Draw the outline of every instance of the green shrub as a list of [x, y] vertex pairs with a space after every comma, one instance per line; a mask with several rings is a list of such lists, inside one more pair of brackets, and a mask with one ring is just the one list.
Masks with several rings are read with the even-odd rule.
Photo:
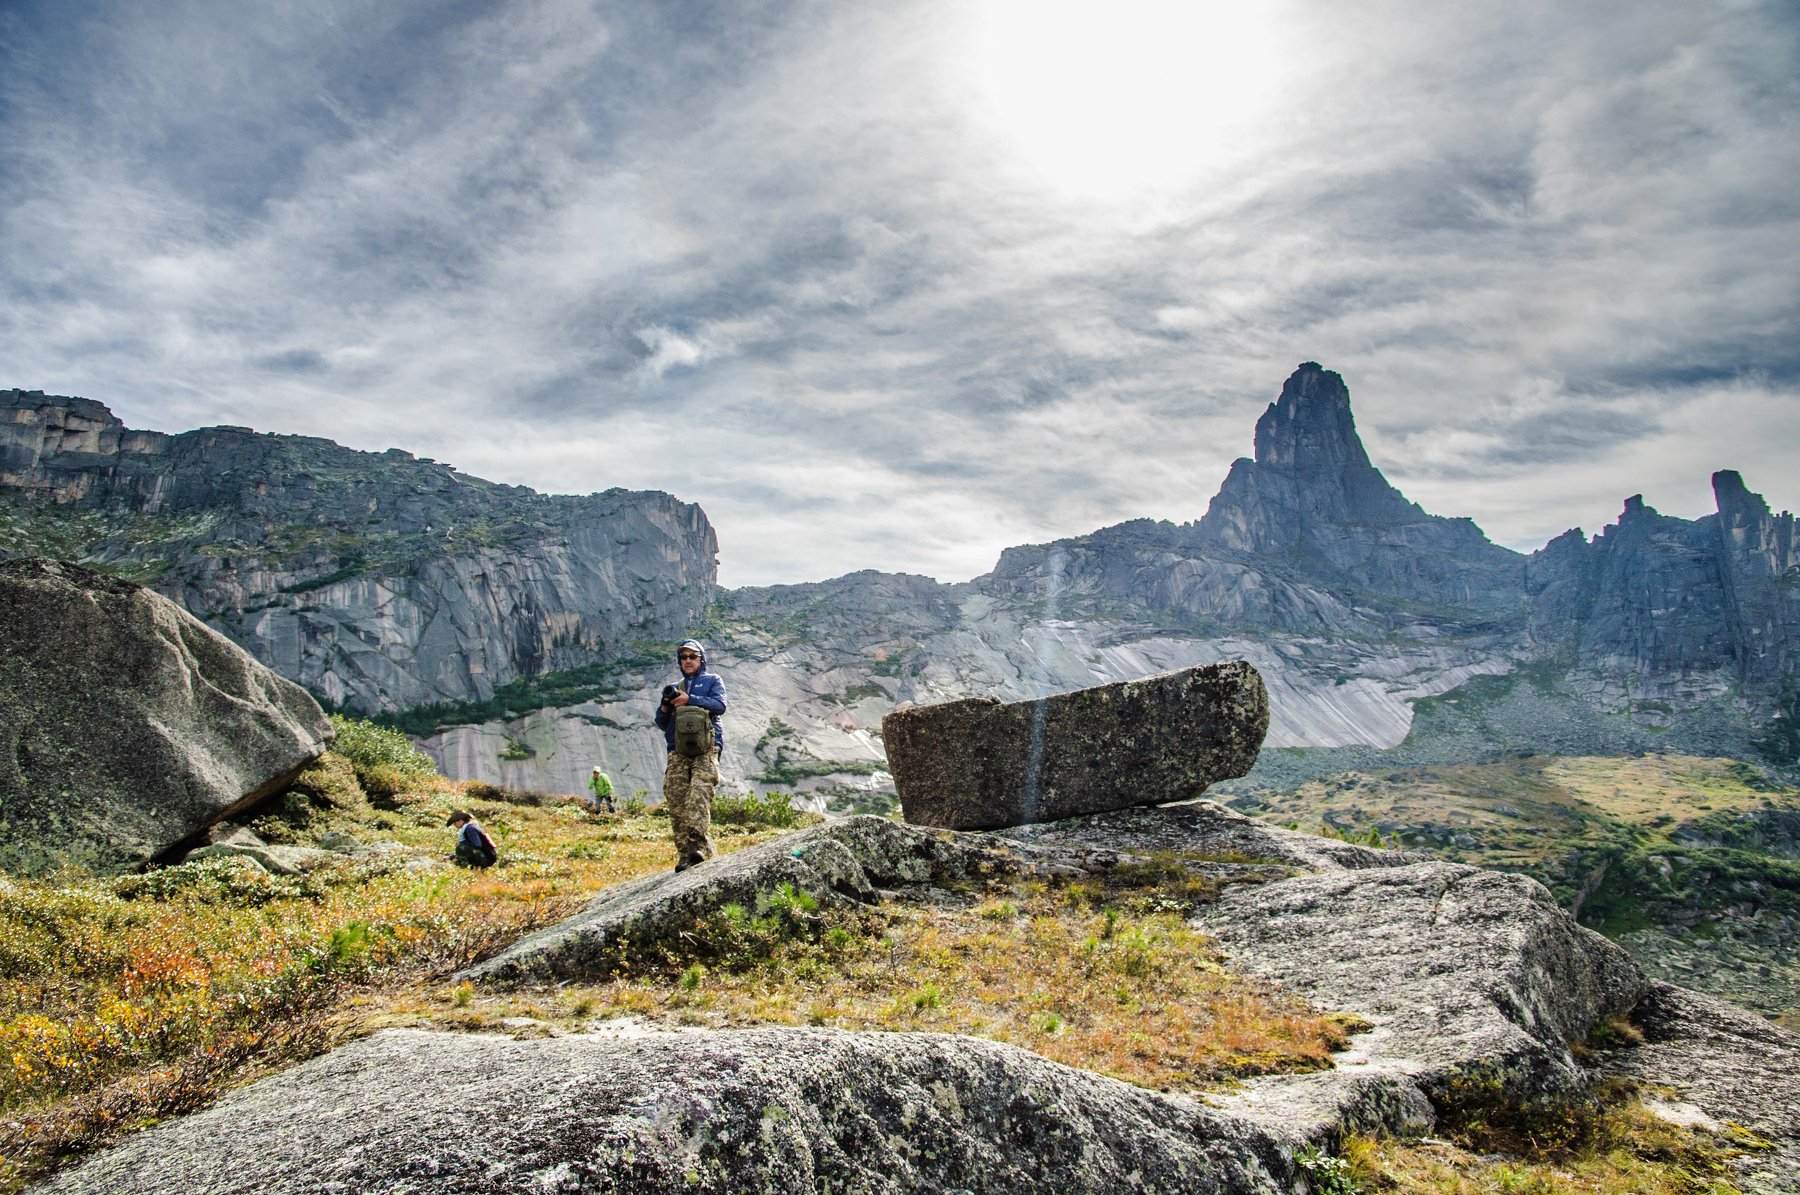
[[1353, 1176], [1350, 1163], [1346, 1159], [1325, 1153], [1308, 1145], [1298, 1151], [1295, 1158], [1298, 1167], [1307, 1177], [1310, 1188], [1315, 1195], [1360, 1195], [1363, 1189]]
[[507, 803], [513, 805], [546, 808], [564, 806], [587, 807], [586, 799], [577, 795], [551, 792], [543, 790], [513, 788], [478, 780], [464, 783], [463, 793], [466, 798]]
[[389, 764], [378, 764], [366, 771], [359, 781], [369, 797], [379, 800], [390, 800], [406, 790], [410, 785], [410, 778]]
[[793, 806], [791, 795], [784, 793], [768, 792], [758, 796], [752, 793], [741, 796], [725, 795], [714, 800], [711, 819], [716, 823], [753, 827], [790, 828], [800, 823], [803, 814]]
[[[330, 717], [337, 732], [333, 750], [350, 761], [359, 781], [368, 789], [376, 768], [391, 769], [391, 775], [410, 782], [426, 780], [437, 775], [436, 765], [430, 756], [418, 748], [402, 733], [362, 720], [335, 714]], [[391, 779], [385, 773], [381, 784]]]
[[945, 1001], [942, 991], [935, 982], [928, 982], [911, 991], [906, 998], [907, 1003], [913, 1011], [918, 1012], [940, 1009], [944, 1006]]
[[201, 904], [253, 907], [284, 899], [321, 900], [327, 888], [322, 878], [314, 875], [275, 876], [251, 859], [240, 855], [217, 855], [137, 875], [125, 875], [111, 882], [112, 894], [126, 901], [163, 902], [182, 899]]

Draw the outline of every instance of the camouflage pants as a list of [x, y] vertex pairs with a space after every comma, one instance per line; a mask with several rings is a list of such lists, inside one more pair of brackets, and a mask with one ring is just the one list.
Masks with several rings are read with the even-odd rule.
[[664, 802], [669, 813], [677, 856], [677, 868], [683, 868], [713, 857], [716, 849], [709, 836], [712, 800], [718, 779], [718, 752], [716, 748], [700, 756], [684, 756], [673, 751], [669, 754], [663, 782]]

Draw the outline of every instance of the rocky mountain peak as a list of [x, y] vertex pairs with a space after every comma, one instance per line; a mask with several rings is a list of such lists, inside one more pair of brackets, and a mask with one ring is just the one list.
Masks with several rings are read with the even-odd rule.
[[1348, 389], [1341, 375], [1306, 361], [1287, 379], [1277, 400], [1266, 408], [1255, 429], [1255, 459], [1236, 462], [1201, 523], [1201, 537], [1242, 552], [1292, 551], [1317, 528], [1345, 524], [1410, 522], [1430, 518], [1389, 484], [1371, 463], [1355, 427]]
[[1740, 473], [1735, 470], [1720, 470], [1713, 474], [1711, 480], [1718, 513], [1727, 526], [1739, 525], [1771, 517], [1771, 511], [1766, 501], [1758, 494], [1748, 489]]
[[1255, 463], [1261, 467], [1315, 474], [1340, 473], [1346, 468], [1368, 469], [1372, 466], [1355, 428], [1348, 389], [1340, 373], [1323, 369], [1317, 362], [1304, 362], [1287, 380], [1277, 400], [1266, 409], [1255, 428]]

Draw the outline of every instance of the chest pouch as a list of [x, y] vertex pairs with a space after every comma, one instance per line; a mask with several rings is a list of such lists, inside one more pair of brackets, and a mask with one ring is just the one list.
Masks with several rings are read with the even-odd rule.
[[675, 751], [683, 756], [696, 757], [706, 754], [713, 746], [712, 724], [710, 711], [697, 706], [687, 705], [675, 708]]

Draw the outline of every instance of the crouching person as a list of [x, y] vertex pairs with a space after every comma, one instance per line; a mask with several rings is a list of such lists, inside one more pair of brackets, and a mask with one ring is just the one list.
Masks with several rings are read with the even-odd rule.
[[493, 866], [497, 861], [497, 848], [493, 841], [467, 811], [453, 810], [445, 824], [457, 828], [456, 848], [452, 857], [456, 865], [483, 868]]
[[664, 688], [654, 722], [663, 733], [669, 755], [663, 783], [663, 798], [670, 817], [677, 858], [675, 871], [681, 871], [714, 856], [716, 850], [709, 836], [711, 805], [718, 778], [718, 763], [723, 741], [720, 719], [726, 709], [726, 690], [720, 677], [707, 671], [703, 645], [689, 638], [676, 651], [681, 680]]

